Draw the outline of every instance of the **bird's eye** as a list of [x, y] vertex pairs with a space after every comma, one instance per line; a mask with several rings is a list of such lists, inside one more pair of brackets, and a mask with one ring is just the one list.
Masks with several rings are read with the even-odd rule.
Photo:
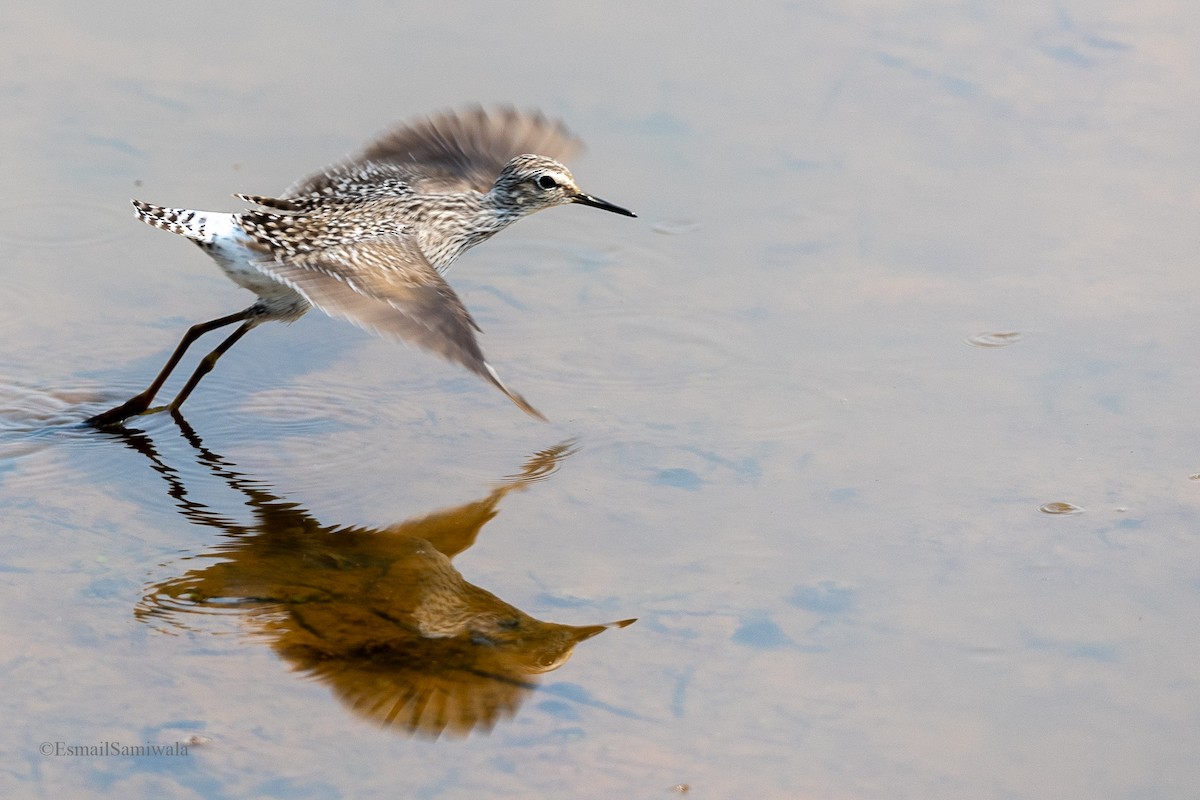
[[554, 178], [548, 175], [544, 175], [538, 178], [537, 182], [540, 187], [547, 190], [555, 188], [558, 185]]

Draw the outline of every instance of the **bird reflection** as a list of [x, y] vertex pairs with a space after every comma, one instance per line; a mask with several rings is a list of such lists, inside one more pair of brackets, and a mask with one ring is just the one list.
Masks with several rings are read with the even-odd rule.
[[135, 612], [145, 622], [161, 619], [183, 629], [182, 613], [240, 612], [292, 667], [325, 683], [355, 713], [386, 726], [430, 738], [490, 730], [498, 721], [513, 716], [536, 684], [534, 676], [558, 668], [570, 657], [575, 645], [612, 627], [626, 627], [633, 619], [598, 625], [573, 626], [538, 620], [464, 579], [450, 560], [473, 544], [482, 527], [498, 513], [498, 504], [508, 494], [549, 476], [574, 449], [571, 441], [539, 452], [481, 499], [379, 529], [326, 526], [260, 482], [240, 474], [231, 462], [207, 449], [182, 417], [175, 418], [185, 438], [198, 453], [198, 462], [245, 498], [254, 518], [252, 524], [238, 524], [190, 497], [180, 472], [166, 464], [146, 434], [128, 430], [111, 432], [148, 458], [166, 480], [182, 514], [191, 521], [223, 531], [227, 540], [198, 558], [210, 563], [153, 585]]

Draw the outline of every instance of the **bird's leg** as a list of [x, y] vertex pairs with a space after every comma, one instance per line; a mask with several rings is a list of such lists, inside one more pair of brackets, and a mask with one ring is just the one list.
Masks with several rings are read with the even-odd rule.
[[212, 370], [219, 358], [241, 338], [259, 323], [259, 319], [252, 318], [246, 320], [228, 337], [202, 359], [188, 381], [167, 408], [174, 412], [179, 409], [204, 376]]
[[[155, 396], [192, 343], [206, 333], [234, 323], [251, 319], [260, 313], [255, 305], [245, 310], [223, 317], [194, 325], [187, 331], [162, 369], [147, 389], [120, 405], [88, 419], [86, 423], [99, 427], [114, 425], [129, 417], [143, 413], [148, 409]], [[198, 382], [199, 378], [193, 375], [193, 381], [189, 382], [189, 386], [194, 389], [194, 382]]]

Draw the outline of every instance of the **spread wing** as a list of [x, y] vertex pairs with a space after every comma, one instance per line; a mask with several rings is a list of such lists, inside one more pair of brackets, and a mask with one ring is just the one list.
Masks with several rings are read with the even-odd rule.
[[299, 291], [309, 302], [331, 316], [344, 318], [359, 326], [424, 348], [467, 368], [497, 387], [525, 412], [544, 421], [544, 417], [518, 394], [509, 390], [485, 360], [475, 336], [478, 327], [454, 291], [429, 263], [412, 238], [404, 236], [384, 236], [331, 246], [315, 251], [283, 256], [255, 263], [259, 270]]
[[284, 193], [284, 198], [342, 191], [349, 185], [375, 182], [382, 183], [405, 182], [417, 190], [462, 191], [470, 189], [481, 192], [489, 191], [504, 165], [515, 156], [531, 153], [565, 161], [581, 149], [582, 143], [558, 121], [548, 119], [538, 112], [522, 112], [507, 106], [490, 110], [476, 106], [460, 111], [443, 113], [424, 120], [399, 126], [370, 143], [360, 154], [299, 181]]

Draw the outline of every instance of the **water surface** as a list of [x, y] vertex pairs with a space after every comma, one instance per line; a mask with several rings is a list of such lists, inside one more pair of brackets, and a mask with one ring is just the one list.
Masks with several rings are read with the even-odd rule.
[[[1191, 797], [1200, 781], [1199, 574], [1200, 371], [1196, 363], [1200, 16], [1186, 3], [792, 3], [611, 6], [350, 3], [173, 7], [59, 2], [0, 12], [0, 142], [8, 156], [0, 200], [4, 310], [0, 323], [0, 671], [5, 687], [0, 793], [7, 797], [673, 797], [683, 785], [696, 797], [950, 798]], [[232, 210], [231, 192], [272, 194], [402, 118], [476, 101], [513, 103], [562, 117], [589, 145], [572, 167], [584, 189], [640, 213], [638, 221], [571, 207], [530, 218], [463, 258], [448, 276], [486, 332], [482, 345], [503, 376], [553, 421], [538, 425], [462, 370], [318, 315], [253, 331], [196, 390], [183, 418], [144, 416], [125, 437], [76, 424], [144, 387], [188, 324], [237, 311], [250, 301], [192, 246], [133, 221], [127, 199]], [[419, 626], [411, 597], [380, 599], [390, 569], [444, 579], [494, 611], [492, 633], [420, 658], [386, 643]], [[579, 629], [638, 618], [584, 640], [556, 670], [513, 673], [462, 658], [506, 647], [501, 631]], [[53, 755], [57, 743], [186, 744], [188, 755]], [[456, 694], [417, 668], [439, 658], [508, 692]], [[423, 715], [420, 685], [482, 701], [492, 715]], [[474, 546], [460, 550], [406, 525], [456, 517], [467, 513]], [[545, 453], [558, 454], [540, 481], [519, 477]]]

